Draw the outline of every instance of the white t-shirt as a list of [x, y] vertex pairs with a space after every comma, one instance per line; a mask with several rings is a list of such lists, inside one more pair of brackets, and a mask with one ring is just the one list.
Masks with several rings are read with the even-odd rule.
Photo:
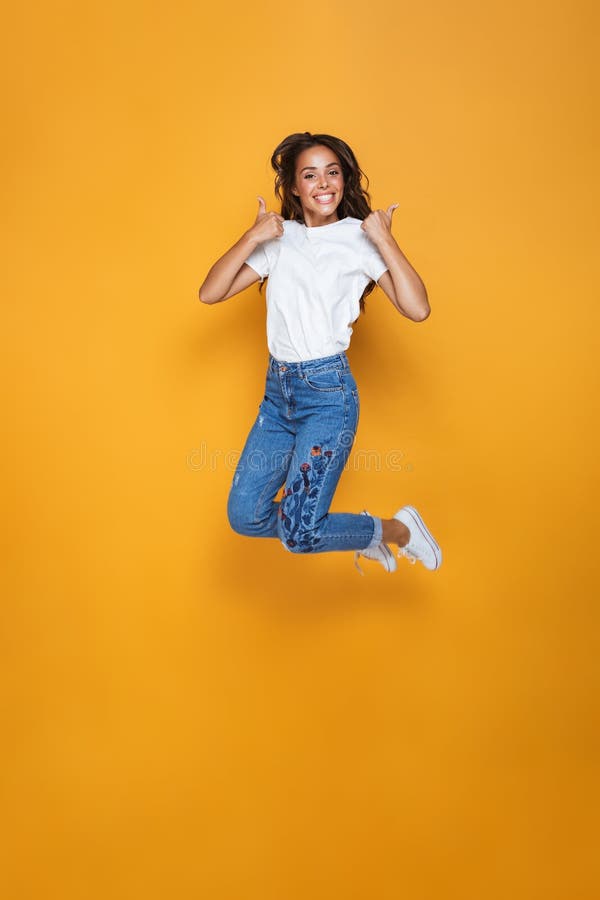
[[269, 276], [266, 289], [267, 323], [267, 342], [269, 351], [277, 360], [294, 362], [315, 359], [339, 353], [349, 347], [352, 331], [352, 323], [360, 313], [359, 299], [370, 279], [377, 281], [388, 268], [375, 245], [361, 228], [362, 220], [350, 216], [322, 226], [309, 227], [295, 220], [283, 221], [284, 235], [258, 244], [245, 262], [263, 278]]

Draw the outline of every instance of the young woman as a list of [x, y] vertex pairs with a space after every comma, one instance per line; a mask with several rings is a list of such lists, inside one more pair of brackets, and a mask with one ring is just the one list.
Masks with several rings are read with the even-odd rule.
[[[268, 277], [266, 293], [268, 361], [264, 396], [235, 471], [228, 498], [228, 516], [231, 527], [242, 535], [277, 538], [287, 550], [297, 553], [354, 550], [356, 567], [359, 556], [379, 561], [388, 572], [396, 570], [396, 560], [388, 544], [397, 544], [399, 555], [433, 570], [441, 565], [441, 550], [414, 507], [404, 506], [388, 519], [367, 513], [330, 513], [329, 507], [354, 441], [359, 415], [359, 392], [346, 355], [354, 323], [363, 309], [365, 298], [378, 283], [399, 313], [418, 323], [431, 313], [425, 286], [391, 235], [392, 204], [388, 209], [371, 211], [369, 194], [361, 185], [363, 173], [350, 146], [338, 137], [307, 132], [288, 135], [275, 149], [270, 160], [275, 173], [275, 193], [281, 202], [281, 214], [268, 211], [261, 196], [255, 222], [211, 268], [199, 292], [201, 302], [211, 304], [223, 301], [256, 283]], [[283, 485], [281, 500], [274, 499]]]

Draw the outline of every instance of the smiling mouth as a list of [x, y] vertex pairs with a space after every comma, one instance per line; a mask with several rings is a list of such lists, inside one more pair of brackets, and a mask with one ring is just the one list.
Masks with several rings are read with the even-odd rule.
[[322, 205], [326, 205], [332, 201], [334, 197], [334, 193], [329, 193], [331, 194], [327, 194], [319, 195], [314, 197], [315, 200]]

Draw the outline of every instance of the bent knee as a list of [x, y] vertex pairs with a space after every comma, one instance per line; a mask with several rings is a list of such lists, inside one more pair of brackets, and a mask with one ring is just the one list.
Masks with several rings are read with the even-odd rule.
[[256, 525], [252, 521], [250, 516], [242, 503], [241, 504], [234, 494], [230, 494], [227, 503], [227, 515], [230, 527], [237, 533], [243, 535], [252, 535], [256, 529]]

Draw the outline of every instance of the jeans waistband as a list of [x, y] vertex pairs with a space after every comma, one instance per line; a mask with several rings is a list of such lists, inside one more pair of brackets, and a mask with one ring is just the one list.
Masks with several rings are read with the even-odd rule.
[[345, 352], [311, 360], [291, 362], [279, 360], [269, 354], [268, 368], [273, 372], [282, 372], [288, 371], [292, 373], [300, 373], [317, 368], [326, 367], [346, 369], [350, 369], [349, 361]]

